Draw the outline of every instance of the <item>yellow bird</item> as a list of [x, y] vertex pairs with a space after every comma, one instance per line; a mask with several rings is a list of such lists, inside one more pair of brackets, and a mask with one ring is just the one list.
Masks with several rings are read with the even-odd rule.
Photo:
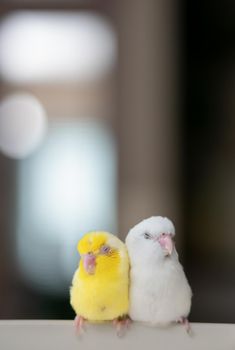
[[128, 255], [125, 244], [115, 236], [107, 232], [100, 231], [96, 231], [85, 234], [78, 243], [77, 247], [81, 258], [78, 269], [75, 272], [72, 282], [72, 286], [70, 290], [70, 302], [76, 314], [75, 325], [78, 331], [82, 330], [83, 324], [85, 320], [92, 322], [112, 321], [117, 328], [118, 334], [129, 325], [129, 319], [127, 315], [129, 304], [128, 292], [129, 288], [129, 262]]

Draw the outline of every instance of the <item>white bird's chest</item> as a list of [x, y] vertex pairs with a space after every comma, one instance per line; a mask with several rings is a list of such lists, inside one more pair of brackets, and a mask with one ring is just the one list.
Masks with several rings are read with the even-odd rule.
[[159, 304], [162, 300], [162, 299], [171, 297], [173, 291], [178, 284], [180, 277], [178, 272], [174, 269], [151, 269], [147, 270], [132, 269], [131, 276], [131, 280], [134, 281], [133, 292], [139, 294], [144, 293], [145, 297], [154, 298], [156, 304], [159, 300]]
[[191, 302], [191, 291], [180, 264], [172, 265], [170, 264], [160, 268], [156, 267], [157, 268], [142, 269], [132, 268], [131, 273], [130, 304], [130, 315], [134, 320], [149, 322], [155, 324], [164, 324], [175, 320], [179, 317], [184, 316], [189, 310]]

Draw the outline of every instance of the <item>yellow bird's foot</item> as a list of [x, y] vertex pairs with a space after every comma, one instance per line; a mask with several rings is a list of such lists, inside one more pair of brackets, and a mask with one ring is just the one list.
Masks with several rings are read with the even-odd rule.
[[81, 316], [77, 315], [75, 318], [74, 322], [76, 333], [79, 334], [83, 333], [86, 330], [84, 329], [85, 319]]
[[118, 318], [113, 320], [113, 325], [115, 326], [116, 330], [117, 336], [120, 337], [124, 336], [128, 328], [129, 328], [132, 321], [131, 320], [128, 316], [123, 316], [125, 317], [118, 317]]
[[181, 317], [177, 322], [181, 324], [185, 327], [186, 332], [190, 335], [192, 334], [192, 331], [191, 326], [187, 318], [185, 317]]

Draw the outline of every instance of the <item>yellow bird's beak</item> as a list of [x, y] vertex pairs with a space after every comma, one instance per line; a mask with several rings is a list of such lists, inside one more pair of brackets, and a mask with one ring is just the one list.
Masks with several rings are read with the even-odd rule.
[[84, 268], [88, 274], [94, 274], [95, 272], [96, 260], [96, 256], [91, 252], [88, 253], [83, 255], [82, 256], [83, 264]]

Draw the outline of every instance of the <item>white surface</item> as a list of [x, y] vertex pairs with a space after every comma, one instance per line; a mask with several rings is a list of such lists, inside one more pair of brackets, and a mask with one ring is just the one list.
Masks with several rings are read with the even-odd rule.
[[131, 328], [123, 338], [117, 338], [115, 331], [111, 325], [89, 325], [86, 332], [80, 337], [75, 335], [72, 321], [0, 321], [0, 349], [3, 350], [25, 349], [44, 350], [51, 349], [60, 350], [65, 349], [70, 350], [77, 349], [92, 350], [107, 349], [118, 350], [151, 348], [158, 350], [162, 349], [167, 350], [189, 350], [193, 349], [197, 350], [201, 349], [210, 350], [224, 350], [235, 349], [235, 324], [192, 324], [193, 334], [191, 337], [187, 334], [182, 326], [178, 325], [163, 329], [150, 328], [137, 324], [133, 324]]

